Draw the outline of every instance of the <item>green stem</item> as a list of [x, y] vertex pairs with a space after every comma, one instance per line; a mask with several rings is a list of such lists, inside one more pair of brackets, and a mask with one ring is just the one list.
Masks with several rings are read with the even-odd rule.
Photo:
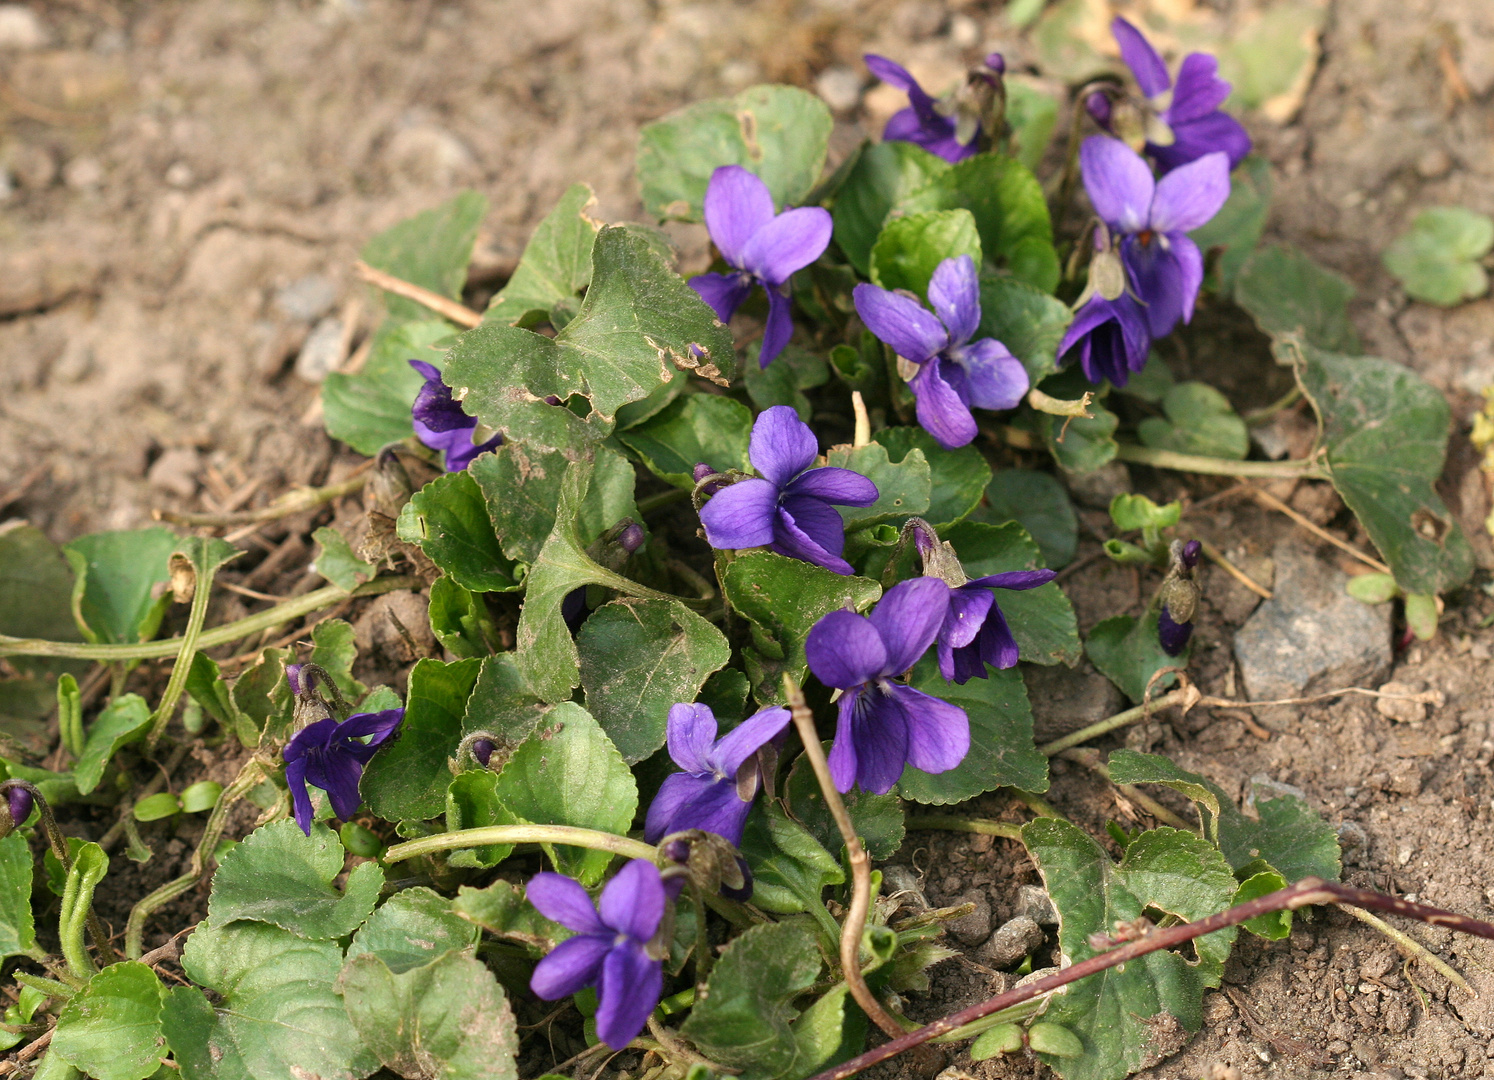
[[85, 935], [90, 926], [91, 905], [95, 889], [107, 866], [107, 862], [93, 875], [75, 861], [66, 878], [60, 909], [58, 929], [61, 950], [72, 978], [83, 980], [90, 978], [97, 970], [87, 950]]
[[1183, 701], [1186, 696], [1184, 690], [1176, 690], [1147, 704], [1137, 706], [1082, 728], [1039, 747], [1040, 752], [1050, 757], [1116, 729], [1144, 719], [1149, 714]]
[[364, 488], [372, 472], [362, 472], [352, 478], [320, 488], [304, 488], [291, 491], [261, 509], [228, 513], [201, 513], [170, 511], [155, 511], [156, 519], [187, 526], [223, 527], [270, 521], [313, 509], [342, 496], [353, 494]]
[[1059, 819], [1064, 817], [1052, 805], [1035, 793], [1015, 788], [1008, 789], [1012, 796], [1040, 817], [1047, 817]]
[[688, 499], [692, 493], [688, 490], [676, 488], [639, 499], [636, 504], [640, 516], [646, 516], [655, 511]]
[[131, 911], [126, 924], [125, 950], [127, 958], [138, 959], [142, 954], [145, 921], [152, 912], [193, 887], [200, 878], [226, 826], [228, 813], [231, 806], [256, 786], [266, 775], [267, 764], [257, 757], [251, 757], [242, 767], [234, 781], [222, 791], [206, 823], [188, 872], [165, 884], [137, 902]]
[[1022, 840], [1021, 827], [1014, 824], [983, 819], [965, 819], [948, 815], [919, 815], [906, 819], [906, 829], [916, 831], [954, 831], [996, 836], [1018, 841]]
[[1280, 398], [1268, 405], [1245, 414], [1242, 418], [1248, 427], [1254, 427], [1262, 425], [1268, 422], [1277, 414], [1295, 404], [1302, 396], [1302, 390], [1300, 386], [1295, 386]]
[[[235, 642], [251, 635], [293, 620], [350, 597], [371, 596], [399, 589], [420, 588], [424, 583], [416, 576], [390, 576], [369, 581], [350, 592], [333, 585], [290, 599], [264, 611], [201, 633], [197, 641], [197, 649], [204, 650]], [[180, 652], [182, 639], [173, 638], [136, 644], [89, 644], [18, 638], [0, 634], [0, 656], [25, 655], [114, 662], [170, 657]]]
[[63, 982], [28, 973], [18, 971], [13, 974], [17, 982], [45, 994], [49, 997], [64, 1001], [70, 1000], [77, 992], [75, 988]]
[[656, 847], [631, 838], [578, 827], [557, 825], [517, 825], [513, 826], [491, 826], [460, 830], [417, 839], [389, 847], [381, 861], [389, 865], [441, 851], [493, 845], [529, 843], [553, 843], [604, 851], [627, 857], [654, 861], [657, 855]]
[[1275, 479], [1330, 479], [1326, 470], [1315, 462], [1294, 460], [1276, 462], [1236, 460], [1184, 453], [1124, 443], [1117, 445], [1117, 456], [1119, 460], [1178, 471], [1198, 474]]
[[1042, 1000], [1034, 1000], [987, 1016], [929, 1040], [934, 1043], [957, 1042], [978, 1035], [992, 1027], [1005, 1023], [1013, 1023], [1027, 1018], [1038, 1012], [1045, 1005]]
[[180, 649], [174, 662], [168, 683], [152, 720], [152, 725], [146, 741], [145, 756], [151, 757], [174, 712], [185, 686], [202, 632], [211, 598], [211, 588], [217, 567], [208, 567], [205, 571], [196, 575], [192, 602], [188, 622], [180, 641]]

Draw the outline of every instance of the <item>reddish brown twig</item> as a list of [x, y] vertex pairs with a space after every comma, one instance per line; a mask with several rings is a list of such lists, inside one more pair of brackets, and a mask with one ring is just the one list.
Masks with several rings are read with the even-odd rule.
[[1169, 948], [1274, 911], [1294, 910], [1313, 905], [1340, 903], [1390, 912], [1488, 939], [1494, 940], [1494, 924], [1426, 905], [1405, 901], [1388, 895], [1309, 877], [1291, 886], [1192, 923], [1152, 931], [1055, 974], [997, 996], [920, 1028], [815, 1076], [810, 1080], [845, 1080], [859, 1072], [925, 1042], [991, 1014], [1051, 992], [1073, 982], [1160, 949]]
[[463, 327], [474, 328], [482, 322], [483, 316], [458, 302], [415, 284], [395, 277], [360, 260], [354, 263], [355, 272], [366, 282], [386, 291], [417, 302]]

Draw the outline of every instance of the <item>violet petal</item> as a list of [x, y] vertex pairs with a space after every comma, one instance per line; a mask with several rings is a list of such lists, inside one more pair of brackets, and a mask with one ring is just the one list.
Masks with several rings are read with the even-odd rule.
[[811, 496], [829, 503], [859, 507], [869, 507], [877, 501], [879, 494], [875, 484], [868, 478], [852, 470], [839, 467], [822, 467], [805, 471], [786, 486], [785, 491], [787, 495]]
[[777, 507], [778, 493], [776, 487], [767, 480], [748, 478], [728, 486], [713, 496], [701, 509], [700, 518], [711, 547], [728, 550], [764, 546], [772, 541]]
[[1150, 169], [1140, 155], [1119, 139], [1104, 135], [1094, 135], [1085, 139], [1080, 150], [1081, 170], [1085, 187], [1098, 216], [1120, 232], [1134, 233], [1148, 227], [1156, 184]]
[[1227, 153], [1215, 151], [1170, 171], [1158, 181], [1150, 212], [1149, 226], [1157, 232], [1189, 231], [1201, 227], [1213, 218], [1230, 194], [1230, 167]]
[[585, 934], [561, 942], [539, 962], [531, 976], [530, 988], [541, 1000], [555, 1000], [566, 997], [595, 982], [601, 970], [603, 962], [611, 947], [610, 937]]
[[607, 953], [597, 985], [599, 1001], [596, 1017], [598, 1038], [613, 1050], [622, 1050], [642, 1031], [650, 1014], [658, 1004], [662, 991], [662, 963], [647, 957], [640, 944], [628, 943], [614, 947]]
[[848, 690], [881, 675], [888, 670], [888, 654], [882, 636], [866, 617], [847, 610], [829, 612], [817, 622], [806, 638], [805, 647], [807, 661], [811, 671], [826, 686]]
[[652, 938], [663, 917], [666, 902], [663, 885], [657, 867], [645, 860], [633, 859], [624, 865], [603, 889], [598, 904], [598, 912], [602, 923], [613, 931], [627, 934], [642, 943]]
[[719, 725], [708, 705], [697, 703], [676, 703], [669, 709], [667, 724], [667, 744], [669, 756], [681, 769], [691, 773], [705, 773], [711, 771], [710, 760]]
[[713, 171], [703, 201], [703, 216], [712, 240], [727, 262], [735, 267], [744, 268], [743, 251], [755, 233], [769, 224], [774, 219], [774, 203], [766, 184], [758, 177], [740, 165], [720, 166]]
[[887, 659], [880, 673], [884, 675], [897, 675], [912, 668], [933, 642], [943, 624], [949, 604], [949, 588], [941, 579], [929, 577], [920, 577], [897, 583], [878, 602], [868, 620], [880, 636], [886, 649]]
[[737, 309], [749, 296], [754, 285], [750, 276], [740, 273], [723, 274], [711, 272], [691, 277], [688, 283], [712, 309], [718, 319], [724, 323], [729, 322]]
[[970, 731], [968, 717], [964, 709], [907, 686], [894, 685], [889, 695], [905, 715], [907, 762], [927, 773], [936, 774], [955, 768], [963, 761], [970, 749]]
[[792, 406], [780, 405], [765, 409], [755, 420], [749, 443], [749, 460], [758, 473], [780, 491], [795, 477], [811, 465], [818, 454], [818, 443], [812, 431]]
[[1030, 387], [1030, 380], [1025, 367], [1002, 343], [992, 338], [985, 338], [971, 344], [963, 350], [960, 365], [966, 374], [971, 406], [996, 411], [1014, 408], [1021, 403]]
[[753, 714], [721, 739], [710, 755], [714, 768], [729, 777], [734, 777], [743, 764], [764, 745], [778, 735], [790, 723], [791, 715], [788, 709], [780, 707], [770, 707]]
[[875, 336], [888, 345], [899, 355], [915, 363], [924, 363], [939, 353], [948, 343], [948, 333], [940, 320], [914, 300], [874, 285], [862, 283], [854, 287], [853, 298], [858, 314]]
[[759, 352], [759, 368], [765, 368], [778, 356], [791, 340], [793, 332], [793, 323], [791, 314], [792, 302], [781, 287], [768, 286], [766, 290], [769, 308]]
[[820, 207], [800, 207], [785, 211], [758, 229], [743, 247], [740, 266], [754, 274], [770, 287], [784, 283], [792, 274], [814, 262], [828, 247], [833, 227], [830, 212]]
[[540, 914], [580, 934], [610, 934], [609, 928], [600, 920], [589, 896], [580, 884], [567, 876], [550, 872], [541, 872], [534, 875], [526, 885], [526, 897]]
[[979, 324], [981, 315], [977, 269], [971, 256], [966, 253], [956, 258], [945, 259], [936, 268], [931, 278], [928, 290], [928, 300], [947, 330], [949, 343], [953, 345], [963, 344], [973, 336]]
[[1158, 53], [1135, 26], [1123, 18], [1116, 16], [1111, 23], [1112, 32], [1120, 48], [1122, 58], [1133, 73], [1142, 92], [1148, 98], [1155, 97], [1170, 88], [1171, 82], [1165, 65]]
[[1187, 55], [1181, 64], [1175, 86], [1171, 104], [1166, 111], [1165, 118], [1169, 124], [1198, 119], [1218, 109], [1228, 97], [1232, 88], [1230, 83], [1217, 77], [1218, 63], [1216, 58], [1210, 54], [1194, 52]]
[[963, 401], [953, 385], [943, 377], [943, 366], [952, 362], [936, 359], [923, 365], [908, 385], [916, 397], [916, 415], [920, 424], [945, 449], [957, 449], [972, 442], [978, 433], [978, 428], [967, 403]]

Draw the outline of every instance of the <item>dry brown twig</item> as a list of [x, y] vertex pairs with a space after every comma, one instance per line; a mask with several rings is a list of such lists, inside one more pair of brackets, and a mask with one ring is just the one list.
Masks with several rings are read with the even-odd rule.
[[1250, 495], [1262, 506], [1282, 513], [1314, 536], [1339, 548], [1366, 565], [1380, 572], [1388, 574], [1392, 571], [1387, 565], [1363, 553], [1352, 545], [1328, 532], [1279, 499], [1259, 487], [1250, 487]]
[[425, 288], [403, 280], [358, 260], [354, 265], [355, 271], [362, 280], [376, 287], [421, 304], [453, 322], [470, 329], [482, 324], [483, 316], [462, 304]]

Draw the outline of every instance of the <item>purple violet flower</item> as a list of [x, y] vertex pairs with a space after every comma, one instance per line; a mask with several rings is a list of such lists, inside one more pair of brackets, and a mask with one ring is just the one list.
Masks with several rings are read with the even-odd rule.
[[971, 443], [978, 431], [971, 407], [1002, 411], [1019, 405], [1030, 386], [1026, 370], [1002, 343], [991, 337], [969, 343], [980, 325], [979, 274], [969, 254], [942, 260], [929, 281], [928, 297], [937, 317], [910, 295], [867, 284], [858, 284], [852, 293], [859, 316], [875, 336], [920, 368], [908, 383], [917, 400], [917, 420], [942, 446], [951, 450]]
[[471, 439], [478, 420], [467, 415], [442, 380], [440, 370], [428, 362], [417, 360], [408, 361], [426, 380], [416, 397], [412, 409], [413, 426], [419, 441], [431, 449], [443, 452], [445, 471], [452, 472], [464, 470], [475, 457], [502, 444], [503, 438], [499, 433], [481, 444], [474, 444]]
[[949, 608], [949, 587], [938, 578], [923, 577], [901, 582], [886, 593], [868, 618], [848, 610], [831, 611], [816, 623], [805, 642], [809, 668], [823, 684], [841, 690], [836, 737], [827, 761], [837, 789], [844, 792], [857, 783], [869, 793], [884, 794], [894, 786], [908, 763], [928, 773], [940, 773], [958, 766], [970, 749], [969, 720], [964, 710], [892, 679], [911, 669], [937, 637]]
[[1179, 320], [1189, 322], [1204, 273], [1202, 254], [1186, 233], [1208, 222], [1228, 198], [1230, 188], [1228, 160], [1224, 153], [1210, 153], [1155, 180], [1145, 161], [1122, 141], [1104, 135], [1087, 137], [1080, 152], [1082, 179], [1097, 213], [1120, 239], [1121, 258], [1137, 297], [1144, 306], [1150, 334], [1155, 339], [1170, 333]]
[[998, 573], [970, 580], [965, 585], [950, 589], [949, 609], [939, 633], [937, 653], [941, 675], [948, 681], [962, 684], [973, 678], [987, 678], [986, 663], [998, 669], [1009, 669], [1019, 661], [1019, 648], [995, 599], [994, 589], [1025, 590], [1036, 588], [1053, 580], [1057, 572], [1047, 569]]
[[598, 1037], [613, 1050], [622, 1050], [640, 1033], [662, 995], [662, 964], [649, 947], [665, 914], [666, 892], [658, 869], [650, 862], [635, 859], [626, 864], [603, 890], [595, 910], [586, 890], [572, 878], [544, 871], [535, 875], [526, 886], [527, 899], [542, 915], [575, 931], [577, 935], [560, 943], [536, 966], [530, 981], [531, 990], [543, 1000], [559, 1000], [587, 986], [596, 986], [599, 1004], [596, 1016]]
[[866, 507], [876, 503], [879, 493], [871, 480], [851, 470], [834, 467], [810, 468], [818, 453], [816, 437], [791, 406], [774, 406], [760, 413], [754, 424], [749, 447], [749, 459], [761, 478], [744, 478], [714, 494], [699, 513], [709, 544], [723, 550], [766, 546], [780, 554], [810, 562], [846, 576], [854, 570], [841, 556], [845, 542], [843, 520], [832, 504]]
[[782, 731], [792, 718], [789, 710], [779, 707], [764, 709], [750, 717], [717, 741], [718, 724], [710, 707], [703, 704], [678, 703], [670, 708], [668, 723], [668, 748], [671, 759], [684, 771], [666, 777], [647, 813], [644, 837], [647, 843], [656, 844], [666, 835], [695, 828], [722, 836], [735, 847], [741, 843], [744, 825], [761, 782], [753, 757], [759, 749]]
[[760, 349], [760, 366], [764, 368], [784, 349], [792, 334], [791, 303], [786, 285], [792, 275], [818, 258], [829, 244], [833, 224], [829, 212], [819, 207], [792, 208], [775, 215], [772, 196], [763, 180], [739, 165], [715, 168], [703, 200], [704, 219], [713, 243], [734, 273], [707, 273], [690, 278], [689, 283], [725, 324], [759, 283], [767, 292], [769, 311]]
[[[958, 138], [958, 119], [954, 111], [927, 93], [904, 67], [880, 55], [866, 54], [864, 60], [872, 74], [885, 83], [908, 93], [910, 105], [890, 117], [883, 133], [883, 140], [910, 142], [952, 163], [956, 163], [976, 154], [980, 133], [979, 126], [964, 142]], [[996, 72], [1005, 71], [1004, 60], [1000, 54], [994, 53], [986, 58], [985, 65]]]
[[312, 723], [296, 734], [284, 748], [285, 774], [292, 797], [295, 821], [309, 837], [313, 814], [307, 784], [326, 791], [335, 815], [342, 820], [348, 820], [356, 813], [362, 800], [359, 788], [362, 770], [380, 745], [394, 735], [404, 716], [403, 707], [374, 713], [355, 714], [342, 723], [330, 716]]
[[[1148, 124], [1146, 150], [1164, 174], [1216, 151], [1227, 154], [1231, 170], [1249, 154], [1253, 142], [1238, 121], [1218, 108], [1231, 92], [1231, 84], [1217, 77], [1217, 59], [1206, 53], [1190, 53], [1183, 59], [1175, 87], [1160, 56], [1135, 26], [1117, 15], [1111, 27], [1125, 61], [1160, 123], [1161, 131]], [[1102, 94], [1095, 94], [1085, 103], [1092, 116], [1105, 130], [1110, 130], [1111, 104]], [[1171, 142], [1154, 142], [1155, 135], [1165, 138], [1170, 132]]]

